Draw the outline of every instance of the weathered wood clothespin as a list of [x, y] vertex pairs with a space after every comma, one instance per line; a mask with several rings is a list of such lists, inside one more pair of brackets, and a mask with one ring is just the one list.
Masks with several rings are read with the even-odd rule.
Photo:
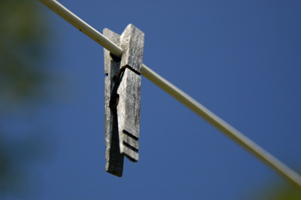
[[139, 136], [141, 90], [141, 76], [144, 41], [144, 33], [130, 23], [124, 31], [121, 36], [113, 32], [108, 29], [104, 29], [104, 35], [109, 39], [122, 48], [123, 52], [121, 60], [116, 57], [106, 50], [104, 50], [105, 69], [105, 73], [107, 76], [105, 79], [105, 130], [106, 152], [106, 171], [120, 177], [122, 176], [124, 155], [134, 162], [138, 162], [139, 156], [138, 152], [139, 146], [138, 142]]

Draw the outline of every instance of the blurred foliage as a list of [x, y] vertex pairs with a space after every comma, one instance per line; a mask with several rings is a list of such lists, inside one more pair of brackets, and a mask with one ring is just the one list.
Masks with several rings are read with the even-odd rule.
[[260, 199], [265, 200], [300, 200], [301, 198], [301, 192], [300, 192], [293, 188], [285, 185], [279, 185], [275, 186], [270, 186], [270, 188], [265, 191]]
[[[241, 197], [237, 199], [259, 200], [301, 200], [301, 192], [299, 188], [288, 182], [275, 174], [274, 177], [269, 180], [254, 187], [246, 189], [249, 191], [239, 196]], [[294, 171], [295, 169], [298, 174], [301, 174], [299, 169], [301, 169], [297, 164], [293, 169]]]
[[270, 184], [263, 190], [258, 199], [263, 200], [301, 200], [301, 192], [292, 186], [286, 183], [273, 183], [275, 184]]
[[0, 104], [1, 114], [4, 110], [13, 109], [9, 106], [15, 106], [26, 101], [30, 101], [34, 98], [43, 97], [43, 91], [41, 88], [48, 78], [45, 70], [42, 66], [46, 53], [47, 39], [47, 32], [44, 14], [39, 11], [38, 6], [39, 2], [34, 0], [0, 0], [0, 25], [1, 29], [0, 34]]
[[[16, 119], [19, 112], [23, 109], [31, 106], [35, 106], [46, 99], [47, 95], [47, 91], [44, 87], [50, 81], [50, 77], [45, 66], [47, 52], [48, 36], [49, 31], [47, 28], [46, 18], [45, 14], [41, 12], [41, 7], [40, 2], [33, 0], [0, 0], [0, 198], [8, 195], [20, 193], [21, 189], [26, 183], [25, 179], [26, 175], [26, 164], [40, 157], [42, 152], [40, 148], [43, 146], [40, 134], [33, 134], [34, 131], [22, 130], [18, 132], [23, 132], [23, 137], [12, 139], [11, 135], [18, 123], [7, 123]], [[9, 126], [15, 126], [10, 130]]]

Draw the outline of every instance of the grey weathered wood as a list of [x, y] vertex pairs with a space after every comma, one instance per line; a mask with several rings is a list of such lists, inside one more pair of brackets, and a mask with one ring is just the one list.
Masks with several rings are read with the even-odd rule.
[[[112, 58], [109, 51], [104, 48], [104, 64], [105, 62], [104, 70], [106, 75], [108, 75], [109, 74], [111, 69], [114, 70], [116, 70], [111, 73], [112, 76], [118, 75], [117, 74], [120, 67], [113, 67], [112, 69], [111, 64], [112, 64], [111, 62]], [[113, 42], [117, 45], [119, 46], [120, 44], [120, 36], [116, 33], [106, 28], [103, 31], [104, 36], [111, 40]], [[116, 63], [120, 64], [117, 62], [115, 62], [116, 65]]]
[[[133, 161], [138, 161], [138, 150], [139, 146], [138, 144], [140, 124], [140, 112], [141, 90], [141, 77], [130, 69], [126, 68], [123, 75], [121, 82], [117, 91], [119, 95], [119, 101], [117, 109], [118, 123], [119, 136], [120, 148], [121, 153], [123, 153], [129, 158]], [[134, 151], [131, 149], [135, 149]], [[126, 143], [127, 145], [123, 144]]]
[[144, 41], [144, 33], [140, 30], [131, 24], [129, 24], [126, 28], [122, 34], [120, 38], [120, 45], [123, 51], [121, 62], [121, 67], [124, 66], [129, 66], [135, 71], [141, 74], [142, 70], [142, 65]]
[[[106, 147], [107, 147], [106, 154], [107, 163], [106, 164], [106, 170], [110, 173], [120, 176], [122, 175], [123, 165], [123, 159], [124, 155], [134, 162], [138, 161], [139, 157], [138, 151], [139, 149], [139, 144], [138, 142], [139, 136], [141, 89], [141, 77], [138, 75], [141, 74], [143, 53], [144, 37], [145, 34], [131, 24], [126, 27], [121, 36], [113, 32], [108, 29], [104, 29], [104, 35], [116, 44], [122, 47], [123, 53], [121, 60], [119, 60], [108, 51], [104, 50], [105, 69], [105, 74], [109, 76], [105, 80], [105, 95]], [[124, 66], [127, 66], [123, 74], [117, 90], [119, 97], [118, 105], [116, 109], [109, 108], [109, 104], [112, 92], [115, 82], [114, 76], [117, 76], [119, 69]]]
[[[113, 77], [117, 75], [120, 67], [120, 61], [113, 59], [108, 50], [104, 49], [104, 60], [105, 64], [104, 66], [105, 74], [108, 75], [105, 79], [105, 139], [106, 151], [105, 156], [107, 161], [106, 166], [106, 171], [117, 176], [121, 177], [123, 171], [124, 155], [120, 151], [119, 143], [118, 124], [117, 113], [115, 109], [115, 111], [110, 109], [109, 104], [111, 96], [112, 89], [114, 85], [114, 81]], [[119, 35], [105, 28], [103, 32], [105, 36], [119, 46], [120, 37]]]
[[134, 162], [137, 162], [139, 159], [139, 154], [135, 151], [130, 148], [126, 147], [124, 147], [123, 152], [126, 157], [130, 160]]
[[126, 28], [122, 34], [120, 38], [120, 45], [123, 51], [121, 59], [121, 67], [128, 66], [125, 70], [119, 86], [117, 92], [119, 95], [119, 101], [117, 109], [118, 123], [119, 140], [120, 146], [120, 152], [127, 156], [131, 161], [138, 161], [139, 157], [138, 153], [139, 147], [138, 138], [139, 140], [140, 118], [140, 112], [141, 90], [141, 77], [138, 75], [141, 74], [142, 68], [143, 51], [144, 43], [144, 33], [130, 23]]
[[126, 144], [130, 146], [137, 151], [139, 150], [139, 144], [136, 138], [132, 138], [132, 137], [126, 134], [124, 134], [123, 137], [124, 144]]

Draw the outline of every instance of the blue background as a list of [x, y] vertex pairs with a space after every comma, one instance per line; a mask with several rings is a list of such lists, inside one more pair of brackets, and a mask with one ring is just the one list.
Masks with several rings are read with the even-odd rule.
[[[49, 14], [54, 39], [48, 67], [60, 77], [51, 88], [56, 94], [57, 103], [42, 107], [33, 121], [38, 124], [49, 127], [52, 132], [52, 153], [50, 158], [33, 166], [30, 173], [38, 180], [35, 199], [233, 199], [246, 199], [258, 191], [265, 185], [276, 181], [285, 182], [269, 168], [184, 106], [171, 97], [144, 77], [142, 77], [142, 88], [139, 162], [135, 163], [125, 160], [123, 177], [119, 178], [105, 172], [104, 111], [104, 87], [103, 48], [59, 17], [40, 3], [40, 8]], [[301, 22], [300, 1], [173, 1], [138, 1], [60, 0], [61, 3], [101, 33], [104, 28], [108, 28], [120, 34], [130, 22], [145, 33], [144, 63], [156, 72], [181, 89], [275, 156], [295, 170], [300, 169], [301, 142], [301, 78]]]

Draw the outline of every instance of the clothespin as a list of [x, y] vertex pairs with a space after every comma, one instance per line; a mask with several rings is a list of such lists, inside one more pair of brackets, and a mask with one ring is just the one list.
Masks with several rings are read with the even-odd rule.
[[106, 152], [106, 171], [120, 177], [122, 176], [124, 155], [132, 161], [136, 163], [139, 159], [138, 149], [139, 151], [139, 145], [138, 141], [139, 137], [141, 89], [141, 76], [144, 41], [144, 33], [130, 23], [124, 31], [121, 36], [108, 29], [104, 29], [103, 34], [109, 39], [122, 48], [123, 52], [121, 59], [119, 59], [104, 48], [105, 72], [107, 76], [105, 79], [105, 130]]

